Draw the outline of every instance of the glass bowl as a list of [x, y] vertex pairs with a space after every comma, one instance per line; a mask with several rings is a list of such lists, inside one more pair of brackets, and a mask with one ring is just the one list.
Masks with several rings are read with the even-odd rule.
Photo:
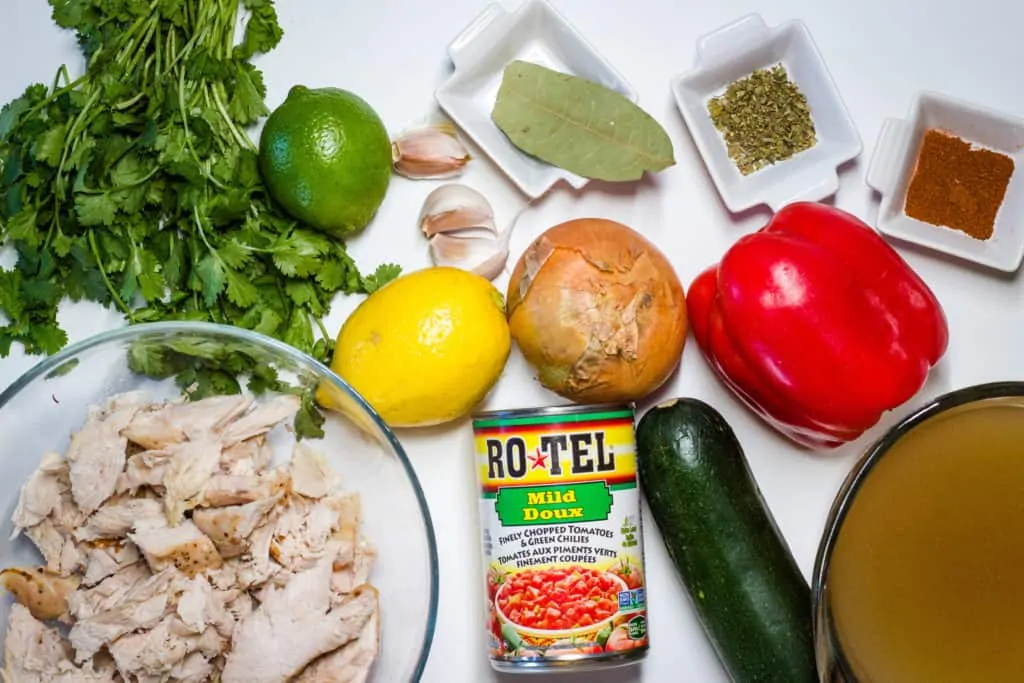
[[[400, 443], [372, 408], [348, 385], [325, 366], [287, 344], [244, 329], [208, 323], [166, 322], [133, 325], [107, 332], [68, 347], [37, 364], [0, 394], [0, 567], [38, 565], [42, 560], [34, 545], [23, 534], [13, 541], [11, 519], [21, 488], [48, 449], [64, 454], [71, 434], [84, 423], [88, 408], [122, 392], [142, 390], [153, 400], [182, 396], [173, 378], [156, 379], [158, 354], [174, 353], [178, 359], [224, 358], [226, 354], [243, 354], [257, 361], [262, 375], [269, 367], [294, 386], [327, 389], [344, 412], [321, 411], [326, 419], [321, 439], [304, 441], [323, 453], [340, 478], [340, 490], [360, 494], [363, 515], [362, 532], [378, 552], [369, 581], [379, 590], [381, 610], [380, 652], [368, 680], [377, 682], [418, 681], [426, 663], [434, 631], [438, 596], [438, 565], [435, 537], [429, 513], [418, 479]], [[0, 640], [4, 637], [12, 599], [6, 592], [0, 600]], [[247, 383], [241, 383], [241, 392], [249, 393]], [[131, 368], [145, 368], [142, 374]]]
[[[922, 589], [900, 593], [903, 605], [945, 605], [941, 598], [920, 603], [924, 592], [949, 595], [948, 583], [964, 571], [964, 566], [949, 572], [939, 557], [979, 557], [972, 564], [985, 564], [993, 548], [1015, 540], [1016, 526], [967, 522], [951, 524], [949, 533], [936, 533], [934, 525], [958, 518], [945, 511], [986, 510], [984, 520], [1000, 511], [1000, 500], [1019, 501], [1024, 485], [1024, 477], [1006, 476], [1005, 464], [990, 475], [978, 475], [986, 468], [988, 453], [1005, 461], [1024, 451], [1024, 427], [1014, 418], [1012, 430], [1002, 430], [997, 446], [987, 450], [975, 440], [980, 426], [996, 424], [979, 421], [978, 412], [1007, 408], [1024, 413], [1024, 382], [1006, 381], [971, 386], [941, 395], [898, 422], [866, 451], [842, 484], [828, 517], [816, 559], [813, 576], [814, 629], [818, 671], [822, 683], [868, 683], [859, 677], [851, 653], [845, 652], [833, 608], [841, 579], [833, 577], [836, 551], [843, 529], [863, 492], [869, 491], [860, 510], [851, 547], [871, 559], [866, 565], [851, 560], [857, 579], [856, 604], [869, 606], [857, 617], [865, 634], [864, 615], [869, 612], [896, 624], [899, 633], [920, 633], [890, 612], [899, 606], [868, 594], [875, 585], [892, 597], [894, 581], [912, 582]], [[894, 661], [883, 666], [906, 669], [922, 666], [891, 654], [897, 646], [885, 635], [884, 648], [873, 642], [865, 652], [888, 654]], [[960, 643], [964, 625], [960, 618], [937, 619], [953, 644]], [[918, 654], [917, 662], [932, 660], [937, 648], [907, 640], [902, 645]], [[979, 573], [967, 572], [982, 585], [1002, 586], [1007, 583], [1005, 574], [998, 585], [984, 566]], [[910, 503], [893, 506], [893, 489], [912, 494]], [[882, 571], [900, 566], [899, 579], [885, 578], [888, 588], [878, 582]], [[864, 522], [874, 510], [873, 528], [887, 527], [884, 534], [868, 533]], [[888, 547], [885, 542], [890, 539], [917, 541], [913, 549], [895, 542]], [[964, 481], [962, 488], [935, 485], [943, 482]], [[979, 546], [965, 547], [978, 537], [990, 539]], [[885, 483], [872, 485], [872, 473], [886, 473], [873, 481]], [[920, 534], [926, 524], [934, 527], [925, 535]], [[973, 491], [974, 501], [959, 497]], [[972, 677], [969, 671], [965, 680], [995, 680]], [[979, 491], [986, 496], [978, 508]], [[963, 457], [972, 458], [965, 468]], [[893, 447], [910, 444], [906, 450]], [[1012, 503], [1023, 509], [1024, 503]]]

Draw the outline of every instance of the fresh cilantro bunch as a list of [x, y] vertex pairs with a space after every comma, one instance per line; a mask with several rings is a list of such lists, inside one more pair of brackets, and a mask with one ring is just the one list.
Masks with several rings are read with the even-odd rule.
[[[68, 340], [57, 319], [58, 304], [64, 299], [91, 300], [120, 309], [130, 323], [175, 319], [229, 323], [276, 337], [328, 363], [333, 341], [321, 322], [336, 292], [370, 292], [398, 274], [397, 266], [387, 265], [362, 278], [341, 242], [298, 223], [272, 201], [259, 175], [256, 148], [245, 129], [267, 113], [262, 75], [248, 60], [273, 48], [283, 35], [270, 0], [51, 0], [55, 23], [75, 31], [87, 64], [84, 75], [72, 81], [63, 66], [51, 87], [36, 83], [0, 111], [0, 245], [14, 245], [17, 265], [0, 271], [0, 357], [17, 341], [30, 353], [56, 353]], [[220, 371], [209, 357], [184, 366], [178, 360], [148, 366], [215, 390]], [[256, 362], [235, 359], [229, 374], [252, 374]], [[235, 25], [243, 8], [248, 16], [242, 40], [236, 42]]]

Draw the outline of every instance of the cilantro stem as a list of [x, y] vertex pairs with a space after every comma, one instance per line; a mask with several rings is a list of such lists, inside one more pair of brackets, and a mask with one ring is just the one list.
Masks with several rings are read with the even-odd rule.
[[224, 185], [214, 178], [200, 158], [194, 148], [188, 122], [189, 116], [185, 98], [185, 77], [184, 70], [179, 70], [179, 76], [178, 97], [180, 110], [182, 118], [182, 123], [185, 135], [185, 144], [197, 166], [205, 177], [214, 185], [220, 189], [226, 189]]
[[316, 324], [319, 328], [320, 333], [327, 344], [331, 344], [332, 340], [329, 334], [320, 317], [314, 315], [313, 318]]
[[232, 135], [241, 147], [256, 151], [254, 143], [246, 136], [241, 133], [235, 125], [224, 104], [218, 92], [219, 88], [214, 87], [210, 89], [214, 104], [227, 126]]
[[132, 55], [127, 65], [123, 67], [125, 74], [130, 74], [134, 72], [138, 66], [140, 60], [146, 56], [147, 49], [152, 39], [158, 25], [159, 15], [152, 15], [149, 20], [149, 25], [145, 32], [140, 40], [136, 42], [132, 48]]
[[95, 238], [95, 234], [93, 230], [88, 230], [88, 240], [93, 257], [96, 261], [97, 267], [106, 286], [112, 298], [117, 305], [128, 318], [130, 323], [134, 322], [133, 312], [127, 307], [117, 291], [112, 284], [103, 265], [97, 244]]
[[65, 188], [66, 175], [64, 173], [64, 168], [68, 158], [68, 154], [72, 147], [86, 114], [96, 102], [99, 98], [101, 93], [97, 87], [92, 93], [73, 121], [66, 135], [59, 164], [57, 169], [56, 180], [55, 211], [59, 207]]
[[198, 230], [199, 236], [211, 254], [226, 268], [227, 268], [216, 248], [214, 248], [208, 240], [197, 205], [193, 205], [193, 213]]

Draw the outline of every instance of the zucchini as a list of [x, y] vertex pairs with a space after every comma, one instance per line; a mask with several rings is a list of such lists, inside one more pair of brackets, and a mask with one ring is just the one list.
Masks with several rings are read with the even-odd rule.
[[713, 408], [700, 400], [683, 398], [656, 405], [644, 414], [637, 426], [638, 473], [642, 489], [671, 558], [687, 590], [704, 630], [734, 683], [817, 683], [813, 638], [812, 603], [809, 587], [765, 504], [737, 438], [725, 419]]

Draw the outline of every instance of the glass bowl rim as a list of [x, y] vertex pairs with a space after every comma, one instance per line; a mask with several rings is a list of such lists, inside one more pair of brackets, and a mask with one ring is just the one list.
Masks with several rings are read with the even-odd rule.
[[970, 385], [941, 394], [902, 418], [883, 433], [855, 463], [844, 479], [832, 503], [817, 550], [812, 576], [812, 628], [820, 676], [824, 665], [822, 647], [827, 640], [835, 660], [832, 664], [844, 678], [837, 679], [853, 683], [857, 680], [837, 643], [832, 648], [832, 634], [826, 630], [824, 591], [832, 554], [841, 527], [861, 488], [875, 466], [901, 437], [927, 420], [958, 407], [1000, 398], [1024, 398], [1024, 381], [998, 381]]
[[20, 391], [40, 376], [44, 376], [81, 353], [108, 343], [129, 340], [143, 335], [157, 333], [195, 333], [229, 337], [251, 343], [282, 355], [295, 362], [309, 367], [351, 398], [368, 415], [384, 436], [398, 458], [414, 491], [425, 528], [430, 565], [430, 593], [427, 624], [412, 680], [420, 681], [431, 649], [436, 626], [439, 594], [439, 563], [435, 531], [427, 501], [418, 477], [404, 449], [392, 430], [368, 402], [345, 381], [320, 361], [290, 345], [267, 335], [240, 327], [203, 321], [159, 321], [131, 324], [104, 331], [68, 345], [56, 353], [43, 359], [24, 372], [0, 393], [0, 410], [7, 406]]

